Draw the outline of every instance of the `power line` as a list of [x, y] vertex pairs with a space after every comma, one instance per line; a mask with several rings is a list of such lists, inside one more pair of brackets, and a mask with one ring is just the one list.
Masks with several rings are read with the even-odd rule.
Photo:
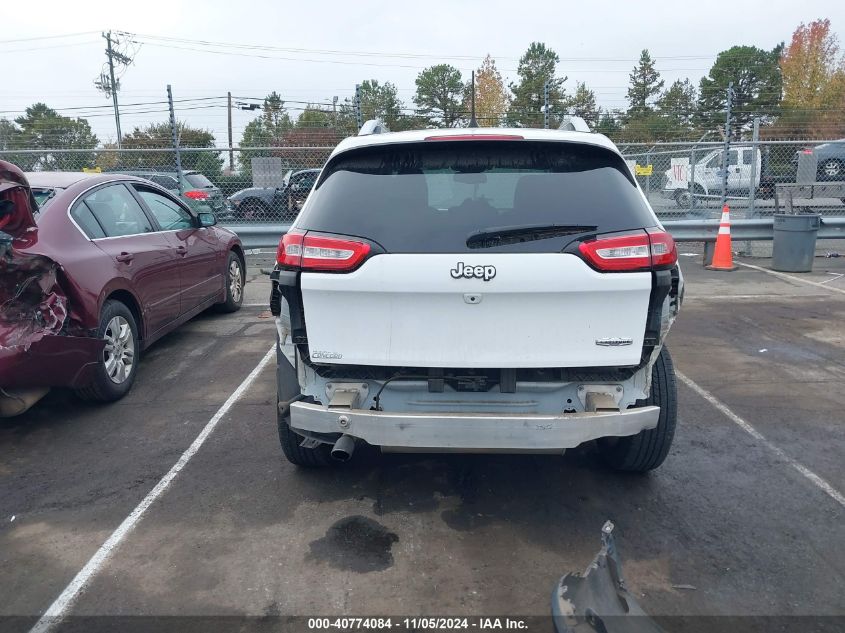
[[88, 31], [84, 32], [80, 32], [68, 34], [45, 36], [40, 36], [6, 40], [0, 40], [0, 44], [4, 44], [13, 43], [46, 40], [68, 38], [99, 33], [97, 31]]

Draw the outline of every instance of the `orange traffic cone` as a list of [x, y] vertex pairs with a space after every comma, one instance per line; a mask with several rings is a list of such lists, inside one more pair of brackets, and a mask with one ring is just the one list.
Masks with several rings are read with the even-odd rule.
[[713, 256], [711, 264], [705, 267], [710, 270], [727, 271], [735, 271], [738, 267], [733, 264], [731, 245], [730, 224], [729, 209], [726, 203], [723, 208]]

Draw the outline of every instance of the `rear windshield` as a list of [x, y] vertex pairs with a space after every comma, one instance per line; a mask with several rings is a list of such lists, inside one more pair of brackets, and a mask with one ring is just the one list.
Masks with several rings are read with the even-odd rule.
[[654, 218], [638, 191], [624, 161], [612, 151], [585, 144], [514, 141], [432, 141], [425, 143], [372, 147], [346, 153], [329, 163], [297, 226], [303, 229], [361, 237], [375, 241], [391, 253], [439, 252], [456, 253], [480, 248], [506, 252], [557, 252], [579, 235], [629, 230], [655, 225]]
[[196, 173], [191, 174], [186, 174], [185, 177], [188, 182], [194, 187], [199, 188], [207, 188], [214, 187], [213, 183], [206, 177], [202, 174]]
[[56, 194], [56, 190], [51, 188], [31, 187], [32, 193], [38, 205], [39, 209], [43, 209]]

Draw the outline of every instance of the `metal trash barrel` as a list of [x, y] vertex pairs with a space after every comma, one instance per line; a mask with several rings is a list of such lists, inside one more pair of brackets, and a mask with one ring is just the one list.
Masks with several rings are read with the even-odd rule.
[[773, 223], [774, 237], [771, 265], [773, 270], [785, 272], [811, 272], [813, 264], [817, 234], [820, 224], [820, 214], [775, 214]]

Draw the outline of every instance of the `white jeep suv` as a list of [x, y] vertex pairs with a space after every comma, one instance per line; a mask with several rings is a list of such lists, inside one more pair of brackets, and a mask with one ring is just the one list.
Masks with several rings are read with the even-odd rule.
[[645, 472], [663, 463], [673, 439], [677, 414], [675, 377], [664, 339], [680, 307], [683, 288], [674, 241], [662, 227], [614, 144], [603, 135], [555, 130], [474, 128], [366, 134], [344, 140], [331, 154], [298, 218], [279, 245], [271, 303], [278, 330], [278, 425], [283, 454], [296, 465], [318, 466], [349, 458], [357, 444], [365, 442], [390, 452], [513, 452], [558, 453], [595, 439], [606, 462], [616, 469]]

